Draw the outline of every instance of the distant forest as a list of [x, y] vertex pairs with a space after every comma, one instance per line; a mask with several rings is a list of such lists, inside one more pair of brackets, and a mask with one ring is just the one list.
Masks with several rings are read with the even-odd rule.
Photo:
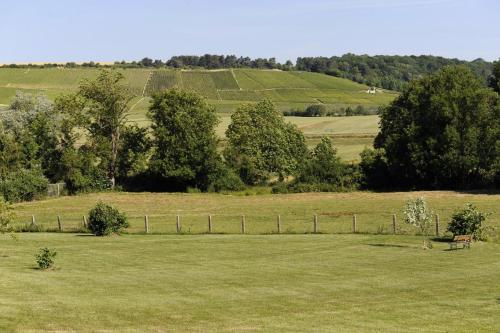
[[316, 72], [349, 79], [356, 82], [391, 90], [401, 90], [405, 84], [426, 74], [434, 73], [446, 66], [451, 65], [463, 65], [471, 69], [473, 73], [485, 83], [491, 75], [493, 66], [491, 62], [488, 62], [482, 59], [477, 59], [471, 62], [434, 56], [375, 56], [346, 54], [340, 57], [310, 57], [298, 58], [296, 64], [295, 69], [305, 71]]
[[[468, 61], [426, 55], [416, 56], [389, 56], [379, 55], [375, 56], [347, 54], [342, 56], [322, 57], [298, 57], [295, 65], [289, 60], [284, 63], [277, 62], [275, 58], [260, 58], [254, 59], [247, 57], [238, 57], [234, 55], [218, 55], [206, 54], [202, 56], [183, 55], [172, 57], [166, 61], [146, 57], [139, 61], [125, 62], [127, 61], [116, 62], [112, 65], [101, 65], [95, 62], [90, 62], [79, 64], [68, 62], [63, 66], [70, 67], [109, 67], [132, 68], [186, 68], [197, 69], [251, 68], [262, 69], [295, 70], [323, 73], [332, 76], [344, 78], [371, 86], [400, 91], [410, 81], [435, 72], [448, 65], [463, 65], [471, 70], [482, 82], [487, 83], [492, 73], [493, 63], [480, 59]], [[28, 65], [21, 65], [11, 64], [2, 67], [58, 67], [62, 64]]]

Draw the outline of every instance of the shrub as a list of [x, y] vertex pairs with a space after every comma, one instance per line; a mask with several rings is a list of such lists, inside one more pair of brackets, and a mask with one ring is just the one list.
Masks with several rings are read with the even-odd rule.
[[13, 230], [12, 224], [14, 216], [12, 209], [12, 207], [1, 195], [0, 198], [0, 234], [6, 233], [8, 232], [12, 232]]
[[305, 113], [307, 116], [312, 117], [325, 116], [327, 112], [325, 105], [321, 104], [315, 104], [307, 107]]
[[39, 169], [22, 169], [21, 170], [7, 174], [4, 178], [0, 180], [0, 194], [4, 196], [5, 200], [12, 202], [30, 201], [44, 197], [47, 193], [48, 185], [48, 180]]
[[465, 208], [455, 211], [449, 224], [447, 230], [455, 235], [473, 235], [475, 239], [484, 239], [482, 224], [486, 219], [486, 214], [480, 212], [473, 204], [468, 203]]
[[41, 248], [37, 254], [35, 255], [35, 259], [37, 263], [39, 268], [44, 270], [53, 267], [54, 263], [54, 259], [57, 254], [57, 252], [49, 249], [50, 248], [44, 247], [46, 248]]
[[99, 202], [89, 213], [89, 218], [88, 227], [93, 234], [99, 236], [109, 235], [113, 233], [119, 234], [123, 229], [129, 226], [126, 216], [115, 208], [109, 205]]
[[215, 179], [210, 185], [208, 189], [211, 192], [234, 191], [241, 191], [245, 189], [245, 185], [241, 179], [236, 173], [235, 171], [223, 165], [220, 167]]

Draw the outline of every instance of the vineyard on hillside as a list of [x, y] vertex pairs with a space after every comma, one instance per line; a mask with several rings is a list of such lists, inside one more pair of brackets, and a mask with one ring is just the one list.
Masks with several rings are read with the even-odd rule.
[[146, 95], [150, 95], [157, 91], [174, 87], [193, 90], [214, 101], [256, 101], [266, 98], [278, 103], [298, 103], [304, 105], [318, 103], [337, 105], [364, 105], [372, 108], [387, 103], [396, 96], [391, 92], [385, 92], [374, 95], [365, 93], [369, 87], [346, 80], [314, 73], [242, 69], [209, 71], [205, 70], [159, 70], [153, 71], [145, 89]]

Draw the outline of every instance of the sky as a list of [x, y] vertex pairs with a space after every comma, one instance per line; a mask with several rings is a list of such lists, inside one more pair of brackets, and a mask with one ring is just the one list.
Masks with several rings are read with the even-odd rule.
[[174, 55], [231, 54], [253, 57], [273, 57], [282, 62], [305, 56], [331, 56], [349, 53], [361, 54], [412, 55], [428, 54], [467, 60], [479, 58], [494, 60], [500, 58], [500, 0], [274, 0], [233, 1], [221, 0], [187, 0], [183, 1], [157, 0], [0, 0], [0, 63], [139, 60], [145, 57], [165, 60]]

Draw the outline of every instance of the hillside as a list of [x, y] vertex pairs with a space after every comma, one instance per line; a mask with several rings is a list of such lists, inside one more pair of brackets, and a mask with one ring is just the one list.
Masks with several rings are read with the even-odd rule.
[[[355, 83], [345, 79], [332, 77], [322, 74], [306, 72], [244, 69], [214, 70], [123, 69], [117, 69], [123, 73], [133, 92], [139, 97], [146, 97], [155, 91], [176, 86], [182, 88], [194, 90], [202, 94], [222, 112], [229, 112], [242, 103], [256, 101], [264, 98], [268, 98], [275, 102], [280, 109], [303, 108], [312, 103], [322, 103], [331, 109], [349, 106], [362, 105], [369, 108], [375, 108], [392, 100], [395, 95], [391, 92], [380, 92], [376, 94], [368, 94], [366, 85]], [[94, 77], [99, 69], [91, 68], [0, 68], [0, 104], [8, 104], [10, 100], [18, 90], [30, 92], [42, 91], [52, 98], [63, 92], [74, 90], [82, 79]], [[147, 107], [147, 100], [136, 104], [136, 112], [140, 113]]]
[[[370, 108], [389, 103], [397, 94], [390, 92], [366, 93], [368, 87], [348, 80], [317, 73], [304, 72], [248, 69], [214, 70], [117, 69], [122, 72], [133, 93], [138, 95], [133, 101], [132, 111], [129, 120], [141, 124], [147, 124], [146, 112], [149, 102], [149, 96], [154, 92], [174, 86], [194, 90], [204, 95], [221, 113], [221, 122], [217, 130], [222, 139], [230, 120], [229, 113], [243, 103], [253, 102], [265, 98], [270, 98], [282, 110], [289, 110], [293, 108], [303, 108], [312, 103], [323, 103], [330, 109], [360, 105]], [[356, 160], [365, 146], [371, 146], [374, 137], [378, 131], [378, 116], [365, 116], [361, 117], [336, 117], [320, 118], [286, 117], [303, 131], [310, 146], [315, 145], [324, 134], [331, 137], [341, 157], [347, 160]], [[97, 75], [98, 69], [92, 68], [0, 68], [0, 108], [5, 108], [17, 91], [32, 92], [42, 92], [53, 98], [62, 93], [74, 91], [82, 79], [91, 78]]]

